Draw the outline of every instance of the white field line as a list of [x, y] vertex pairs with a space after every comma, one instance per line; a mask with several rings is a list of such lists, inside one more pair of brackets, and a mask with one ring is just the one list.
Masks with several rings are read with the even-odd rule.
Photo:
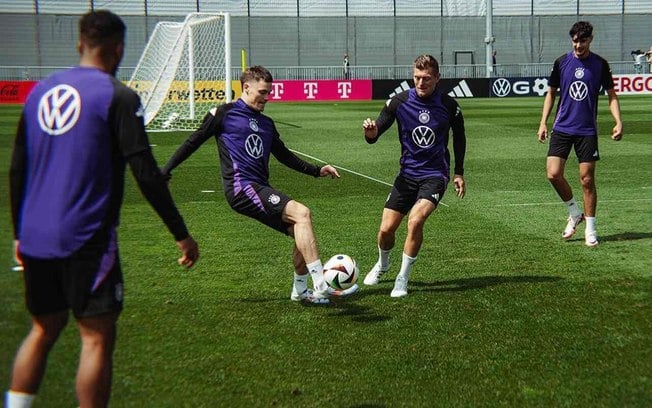
[[[392, 187], [393, 185], [384, 181], [375, 178], [343, 167], [331, 164], [334, 167], [338, 169], [367, 179], [387, 186]], [[326, 164], [328, 164], [328, 162], [307, 154], [291, 149], [289, 149], [293, 152], [319, 162]], [[449, 206], [443, 202], [439, 203], [447, 208]]]
[[[543, 202], [521, 203], [517, 203], [497, 204], [490, 207], [507, 207], [530, 206], [536, 206], [557, 205], [561, 205], [563, 204], [560, 200], [555, 202]], [[599, 200], [599, 204], [605, 203], [628, 202], [652, 201], [652, 198], [649, 199], [645, 198], [641, 198], [639, 199], [625, 199], [603, 200]]]

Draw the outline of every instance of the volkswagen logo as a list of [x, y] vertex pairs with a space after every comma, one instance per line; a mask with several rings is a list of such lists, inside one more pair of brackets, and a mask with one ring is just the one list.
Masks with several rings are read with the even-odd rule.
[[433, 145], [436, 139], [434, 131], [430, 128], [426, 126], [419, 126], [414, 128], [412, 132], [412, 139], [416, 145], [422, 148], [427, 148]]
[[39, 125], [42, 131], [50, 135], [55, 136], [61, 135], [65, 133], [75, 126], [80, 115], [81, 107], [81, 99], [77, 90], [69, 85], [61, 84], [47, 91], [41, 98], [38, 107], [38, 119]]
[[259, 135], [255, 134], [250, 134], [247, 138], [245, 142], [245, 147], [248, 154], [255, 159], [262, 157], [263, 153], [263, 145], [262, 140]]
[[504, 97], [506, 96], [510, 93], [511, 89], [511, 85], [509, 81], [507, 79], [503, 78], [499, 78], [494, 81], [492, 85], [492, 90], [495, 95], [499, 97]]
[[570, 84], [569, 91], [569, 95], [573, 100], [577, 101], [581, 101], [585, 99], [588, 93], [588, 89], [586, 84], [581, 81], [576, 81]]

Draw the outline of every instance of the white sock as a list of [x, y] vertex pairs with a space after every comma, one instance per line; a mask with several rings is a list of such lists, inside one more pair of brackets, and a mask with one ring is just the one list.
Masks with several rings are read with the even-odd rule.
[[389, 257], [391, 250], [384, 250], [379, 247], [378, 246], [379, 258], [380, 267], [382, 270], [386, 270], [389, 266]]
[[320, 291], [326, 290], [326, 283], [323, 278], [323, 266], [320, 259], [312, 262], [306, 265], [312, 279], [314, 288], [315, 290]]
[[308, 275], [306, 274], [302, 275], [298, 275], [295, 271], [294, 275], [293, 286], [293, 291], [298, 294], [304, 293], [307, 289], [307, 281]]
[[19, 392], [9, 390], [6, 393], [5, 408], [30, 408], [35, 398], [36, 395]]
[[565, 203], [567, 206], [569, 213], [569, 215], [573, 217], [577, 217], [581, 215], [583, 213], [582, 212], [577, 205], [577, 204], [574, 198], [569, 199], [571, 200], [565, 201]]
[[586, 225], [586, 229], [584, 230], [588, 233], [594, 232], [596, 231], [595, 226], [596, 217], [585, 217]]
[[413, 265], [417, 258], [418, 257], [411, 257], [404, 253], [403, 252], [402, 259], [401, 268], [398, 276], [402, 276], [405, 280], [409, 280], [409, 278]]

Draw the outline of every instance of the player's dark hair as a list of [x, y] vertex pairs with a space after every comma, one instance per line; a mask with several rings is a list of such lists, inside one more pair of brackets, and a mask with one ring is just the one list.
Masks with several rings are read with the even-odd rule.
[[95, 10], [88, 12], [81, 17], [79, 21], [79, 27], [80, 39], [91, 47], [120, 44], [124, 42], [126, 26], [119, 16], [107, 10]]
[[261, 66], [252, 66], [245, 69], [242, 73], [240, 79], [241, 84], [254, 80], [254, 81], [258, 81], [262, 80], [265, 82], [269, 83], [273, 82], [273, 78], [271, 73], [265, 67]]
[[427, 54], [424, 54], [417, 57], [414, 62], [414, 68], [421, 70], [432, 70], [433, 74], [439, 74], [439, 64], [437, 60], [432, 56]]
[[571, 28], [569, 32], [570, 37], [573, 38], [577, 37], [579, 39], [584, 39], [592, 37], [593, 28], [592, 23], [585, 21], [577, 21]]

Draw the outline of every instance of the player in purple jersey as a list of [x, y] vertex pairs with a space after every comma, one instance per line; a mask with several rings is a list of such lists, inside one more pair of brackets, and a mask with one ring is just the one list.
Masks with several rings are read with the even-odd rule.
[[[581, 21], [574, 24], [569, 32], [571, 38], [572, 50], [555, 60], [549, 81], [550, 87], [544, 100], [541, 120], [538, 132], [538, 139], [543, 144], [548, 137], [547, 120], [552, 110], [557, 92], [560, 97], [550, 139], [546, 165], [547, 177], [558, 194], [567, 206], [569, 213], [567, 224], [562, 233], [562, 238], [568, 240], [574, 235], [579, 224], [586, 220], [585, 235], [585, 244], [590, 247], [598, 245], [595, 221], [597, 202], [597, 194], [595, 182], [595, 173], [596, 163], [599, 159], [597, 122], [598, 98], [601, 88], [607, 92], [610, 111], [615, 121], [611, 138], [616, 141], [621, 140], [623, 130], [619, 103], [610, 69], [606, 60], [589, 50], [593, 37], [593, 28], [590, 23]], [[578, 159], [581, 185], [583, 190], [584, 212], [580, 210], [574, 198], [571, 187], [564, 175], [565, 164], [573, 147]]]
[[[293, 237], [295, 242], [292, 258], [295, 271], [291, 300], [325, 304], [331, 295], [347, 295], [355, 291], [357, 287], [344, 292], [334, 292], [328, 288], [323, 278], [323, 267], [320, 259], [312, 223], [312, 216], [309, 208], [269, 185], [269, 159], [272, 154], [283, 164], [299, 172], [316, 177], [324, 176], [339, 177], [337, 170], [329, 164], [319, 167], [306, 162], [295, 155], [283, 143], [272, 119], [262, 113], [269, 98], [273, 79], [269, 71], [261, 66], [252, 66], [245, 70], [241, 75], [242, 95], [238, 100], [212, 109], [205, 117], [202, 124], [173, 155], [161, 171], [170, 178], [171, 172], [211, 137], [215, 137], [219, 152], [223, 187], [228, 202], [235, 211], [258, 221], [280, 232]], [[309, 290], [307, 286], [308, 272], [312, 278], [314, 290]]]
[[6, 407], [30, 407], [45, 373], [48, 354], [67, 323], [71, 310], [78, 325], [82, 344], [76, 380], [76, 393], [80, 407], [104, 407], [108, 405], [111, 390], [112, 360], [116, 337], [116, 323], [122, 309], [123, 280], [118, 251], [116, 234], [123, 195], [125, 167], [128, 163], [141, 190], [173, 235], [182, 254], [179, 263], [191, 268], [199, 256], [198, 248], [176, 207], [152, 154], [143, 123], [143, 112], [138, 95], [113, 77], [123, 56], [125, 28], [120, 16], [98, 9], [80, 17], [78, 50], [81, 56], [79, 66], [54, 74], [40, 82], [28, 96], [18, 127], [10, 171], [10, 190], [14, 230], [18, 257], [23, 263], [27, 307], [32, 316], [32, 329], [18, 350], [13, 367], [10, 389], [6, 395]]
[[437, 207], [446, 190], [450, 175], [450, 154], [448, 149], [449, 131], [452, 130], [455, 161], [453, 183], [458, 197], [463, 198], [466, 190], [463, 174], [466, 140], [463, 116], [460, 107], [453, 98], [440, 92], [437, 87], [440, 77], [438, 61], [430, 55], [421, 55], [414, 60], [413, 70], [414, 88], [397, 95], [388, 100], [375, 121], [368, 118], [363, 122], [364, 137], [368, 143], [375, 143], [380, 135], [390, 128], [394, 121], [398, 122], [399, 139], [401, 144], [400, 170], [383, 210], [381, 223], [377, 239], [379, 255], [378, 261], [364, 279], [365, 284], [374, 286], [389, 268], [389, 254], [395, 243], [395, 233], [404, 218], [408, 214], [407, 236], [404, 244], [401, 267], [391, 294], [392, 298], [407, 296], [407, 285], [411, 271], [423, 241], [423, 231], [426, 220]]

